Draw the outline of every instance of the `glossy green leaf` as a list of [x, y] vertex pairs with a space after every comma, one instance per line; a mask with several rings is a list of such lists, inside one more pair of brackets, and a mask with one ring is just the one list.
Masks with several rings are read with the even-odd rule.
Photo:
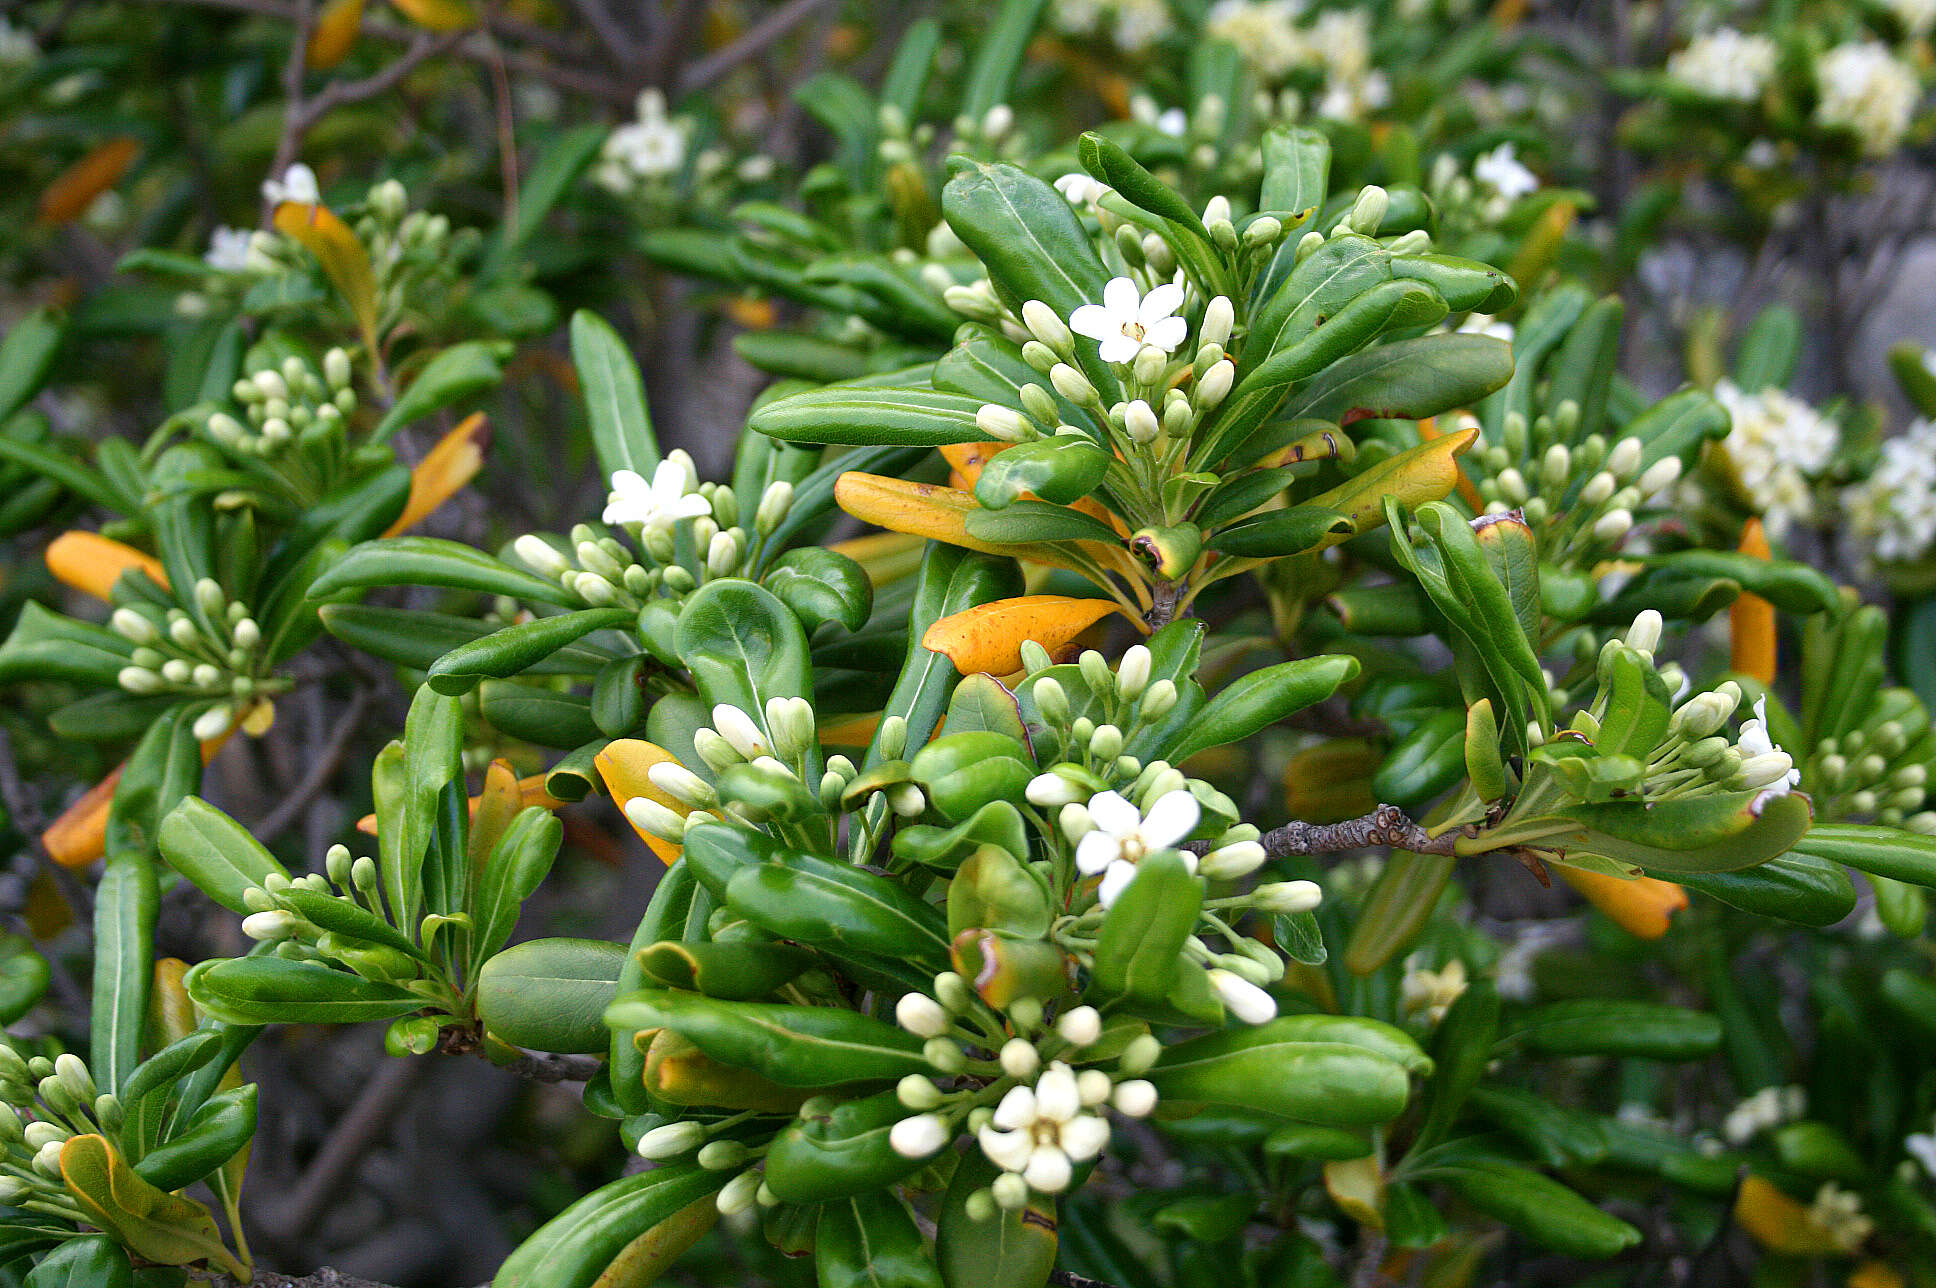
[[992, 457], [984, 467], [975, 487], [976, 499], [988, 510], [999, 510], [1030, 494], [1050, 503], [1071, 504], [1091, 494], [1101, 483], [1113, 459], [1085, 435], [1060, 433], [1053, 436], [1011, 446]]
[[350, 590], [396, 585], [424, 585], [470, 590], [557, 605], [570, 605], [573, 597], [559, 585], [461, 543], [430, 537], [405, 536], [365, 543], [351, 550], [314, 581], [308, 592], [315, 599]]
[[1169, 1047], [1148, 1076], [1164, 1097], [1239, 1107], [1309, 1123], [1339, 1127], [1366, 1126], [1389, 1121], [1403, 1111], [1409, 1090], [1405, 1066], [1364, 1047], [1333, 1041], [1309, 1041], [1283, 1035], [1279, 1019], [1262, 1025], [1214, 1033]]
[[707, 1201], [731, 1178], [728, 1172], [703, 1170], [695, 1164], [672, 1163], [614, 1181], [582, 1197], [527, 1238], [499, 1269], [492, 1288], [600, 1288], [629, 1282], [604, 1278], [625, 1251], [650, 1231], [703, 1201]]
[[941, 1275], [928, 1246], [906, 1205], [892, 1191], [875, 1191], [824, 1204], [815, 1226], [815, 1272], [820, 1283], [852, 1285], [856, 1288], [942, 1288]]
[[497, 385], [503, 378], [497, 344], [467, 340], [442, 351], [425, 364], [371, 432], [369, 441], [382, 444], [404, 427]]
[[621, 945], [603, 940], [556, 938], [527, 941], [490, 957], [478, 973], [477, 1010], [489, 1033], [514, 1045], [547, 1052], [574, 1053], [603, 1051], [610, 1042], [603, 1016], [616, 994], [616, 983], [626, 949]]
[[459, 695], [468, 692], [485, 678], [514, 676], [566, 645], [572, 644], [597, 631], [631, 626], [635, 613], [623, 608], [596, 608], [537, 618], [511, 625], [451, 650], [429, 668], [428, 685], [443, 695]]
[[624, 341], [610, 324], [592, 311], [581, 309], [572, 316], [570, 331], [572, 358], [584, 390], [594, 452], [604, 478], [628, 469], [650, 479], [661, 458], [639, 369]]
[[253, 911], [242, 901], [245, 890], [262, 884], [271, 873], [287, 877], [287, 870], [238, 822], [198, 797], [188, 796], [163, 819], [158, 838], [160, 856], [220, 905], [241, 916]]
[[1268, 726], [1332, 696], [1340, 687], [1355, 678], [1361, 669], [1357, 658], [1344, 654], [1328, 654], [1278, 664], [1245, 674], [1212, 697], [1193, 723], [1183, 740], [1170, 750], [1169, 758], [1178, 764], [1203, 749], [1242, 742]]
[[1677, 1007], [1618, 999], [1576, 999], [1542, 1005], [1523, 1016], [1519, 1027], [1509, 1037], [1537, 1053], [1549, 1056], [1607, 1055], [1666, 1060], [1696, 1060], [1712, 1055], [1720, 1048], [1721, 1024], [1712, 1014]]
[[920, 1038], [869, 1016], [843, 1008], [722, 1001], [688, 993], [651, 989], [619, 998], [608, 1010], [606, 1020], [614, 1026], [672, 1029], [720, 1063], [753, 1071], [778, 1084], [791, 1087], [821, 1087], [853, 1082], [885, 1082], [928, 1071]]

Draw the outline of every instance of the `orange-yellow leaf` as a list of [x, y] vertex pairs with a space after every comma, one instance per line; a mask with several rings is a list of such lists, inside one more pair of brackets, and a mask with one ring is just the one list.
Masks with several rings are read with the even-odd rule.
[[871, 744], [882, 718], [882, 712], [873, 712], [842, 717], [820, 726], [818, 731], [821, 742], [835, 746], [864, 748]]
[[[628, 801], [642, 796], [685, 816], [691, 812], [691, 807], [653, 784], [648, 777], [650, 767], [661, 762], [680, 763], [671, 754], [655, 744], [640, 739], [618, 739], [608, 744], [595, 758], [595, 764], [609, 792], [622, 811]], [[634, 823], [633, 828], [667, 867], [678, 861], [684, 848], [654, 835]]]
[[[42, 834], [42, 844], [53, 859], [64, 867], [75, 868], [84, 867], [103, 857], [109, 817], [115, 793], [126, 767], [125, 762], [111, 771], [65, 810]], [[200, 749], [204, 764], [210, 763], [235, 733], [233, 726], [218, 736], [200, 741]]]
[[138, 144], [132, 137], [118, 137], [99, 144], [54, 179], [41, 194], [37, 214], [42, 223], [63, 224], [79, 218], [100, 195], [114, 186], [126, 173], [138, 154]]
[[410, 491], [404, 510], [382, 535], [387, 538], [407, 532], [431, 514], [466, 485], [480, 470], [489, 441], [488, 422], [484, 413], [473, 414], [444, 436], [413, 469]]
[[[539, 774], [516, 780], [518, 810], [533, 806], [555, 811], [570, 803], [553, 796], [544, 788], [548, 774]], [[376, 836], [378, 832], [376, 816], [372, 813], [361, 816], [356, 825], [356, 830], [364, 835]], [[472, 820], [477, 819], [485, 797], [480, 795], [469, 798], [469, 810]], [[486, 795], [491, 789], [487, 778]]]
[[169, 579], [160, 561], [130, 546], [92, 532], [73, 530], [58, 535], [46, 548], [45, 557], [51, 573], [65, 584], [105, 602], [110, 601], [114, 587], [124, 573], [131, 569], [140, 569], [164, 589], [169, 588]]
[[[1444, 498], [1455, 489], [1461, 474], [1456, 460], [1479, 437], [1479, 428], [1472, 427], [1435, 438], [1381, 462], [1332, 489], [1302, 503], [1341, 511], [1352, 518], [1358, 531], [1367, 531], [1383, 523], [1383, 502], [1386, 495], [1394, 496], [1405, 509]], [[1326, 539], [1327, 546], [1349, 538], [1350, 532]]]
[[476, 26], [478, 21], [475, 11], [465, 0], [390, 0], [395, 8], [412, 22], [431, 31], [446, 32], [466, 29]]
[[770, 329], [777, 323], [779, 316], [777, 307], [771, 299], [732, 296], [721, 304], [722, 311], [733, 321], [747, 330], [758, 331]]
[[899, 532], [879, 532], [865, 535], [834, 543], [828, 548], [859, 563], [876, 589], [888, 583], [910, 575], [917, 571], [926, 547], [925, 541], [921, 537]]
[[1847, 1281], [1847, 1288], [1904, 1288], [1905, 1281], [1901, 1275], [1891, 1267], [1881, 1261], [1871, 1260], [1863, 1263], [1852, 1273]]
[[950, 465], [952, 472], [952, 485], [962, 490], [972, 492], [989, 460], [1014, 444], [990, 440], [943, 445], [938, 449]]
[[1670, 926], [1673, 913], [1686, 908], [1690, 904], [1685, 890], [1677, 884], [1645, 876], [1629, 880], [1603, 873], [1562, 866], [1556, 869], [1562, 877], [1597, 908], [1627, 932], [1643, 939], [1658, 939], [1665, 935]]
[[[1771, 685], [1775, 680], [1777, 656], [1776, 609], [1772, 603], [1758, 595], [1743, 593], [1729, 611], [1733, 642], [1733, 668], [1736, 673], [1754, 677], [1764, 685]], [[1739, 549], [1741, 553], [1766, 560], [1773, 556], [1761, 519], [1752, 517], [1747, 520]]]
[[346, 223], [326, 206], [283, 201], [273, 215], [276, 229], [300, 243], [318, 259], [330, 280], [355, 317], [367, 346], [376, 348], [377, 307], [374, 271], [366, 249]]
[[1577, 215], [1577, 209], [1572, 201], [1558, 199], [1542, 213], [1522, 240], [1520, 249], [1508, 268], [1509, 274], [1525, 290], [1532, 289], [1537, 280], [1553, 262]]
[[[1457, 477], [1457, 487], [1461, 496], [1475, 512], [1484, 512], [1485, 502], [1470, 477], [1461, 468]], [[1443, 432], [1439, 427], [1437, 417], [1429, 417], [1419, 422], [1420, 437], [1429, 443], [1443, 437]]]
[[[1051, 545], [1014, 546], [990, 543], [971, 536], [967, 530], [968, 515], [981, 508], [972, 495], [963, 490], [856, 472], [843, 473], [836, 486], [836, 501], [852, 516], [883, 528], [986, 553], [1021, 557], [1058, 567], [1080, 571]], [[1077, 543], [1092, 546], [1098, 543]]]
[[1384, 1185], [1381, 1162], [1376, 1154], [1368, 1154], [1363, 1158], [1327, 1161], [1322, 1169], [1325, 1188], [1335, 1204], [1354, 1222], [1376, 1228], [1383, 1228], [1382, 1208]]
[[332, 69], [341, 63], [351, 50], [359, 33], [366, 0], [329, 0], [318, 15], [306, 52], [307, 66], [313, 70], [324, 71]]
[[1755, 1240], [1770, 1251], [1791, 1255], [1807, 1256], [1831, 1254], [1840, 1251], [1834, 1240], [1812, 1218], [1809, 1208], [1786, 1194], [1770, 1182], [1751, 1173], [1743, 1179], [1737, 1194], [1734, 1212], [1735, 1221]]
[[1002, 676], [1022, 668], [1021, 646], [1031, 639], [1054, 653], [1071, 643], [1085, 630], [1113, 612], [1122, 611], [1114, 601], [1043, 595], [993, 601], [940, 619], [923, 635], [922, 646], [950, 657], [961, 674], [986, 673]]

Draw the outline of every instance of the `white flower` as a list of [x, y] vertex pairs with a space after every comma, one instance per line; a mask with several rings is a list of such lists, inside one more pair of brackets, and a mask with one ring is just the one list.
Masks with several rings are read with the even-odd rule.
[[1255, 1025], [1266, 1023], [1277, 1016], [1276, 1002], [1267, 991], [1231, 971], [1217, 968], [1206, 972], [1209, 982], [1219, 998], [1235, 1017], [1244, 1023]]
[[1876, 557], [1887, 562], [1916, 560], [1936, 542], [1936, 422], [1918, 420], [1904, 433], [1883, 443], [1881, 461], [1869, 478], [1843, 492], [1843, 504], [1853, 526], [1867, 539]]
[[1921, 93], [1914, 72], [1879, 42], [1847, 42], [1824, 53], [1816, 67], [1819, 96], [1815, 114], [1817, 122], [1825, 127], [1853, 131], [1865, 154], [1880, 156], [1893, 150], [1905, 134]]
[[1685, 48], [1669, 57], [1666, 69], [1668, 76], [1685, 87], [1710, 98], [1747, 102], [1760, 96], [1775, 71], [1777, 60], [1776, 44], [1766, 35], [1748, 34], [1726, 27], [1694, 38]]
[[1129, 53], [1142, 53], [1171, 30], [1169, 7], [1161, 0], [1115, 0], [1112, 36], [1117, 48]]
[[1936, 0], [1884, 0], [1884, 5], [1897, 19], [1911, 36], [1927, 35], [1936, 24]]
[[1188, 129], [1188, 115], [1181, 107], [1173, 107], [1164, 111], [1156, 118], [1154, 125], [1159, 132], [1171, 137], [1182, 137]]
[[1766, 519], [1770, 534], [1778, 539], [1793, 522], [1809, 518], [1814, 511], [1810, 480], [1828, 469], [1841, 442], [1837, 426], [1810, 404], [1771, 387], [1750, 395], [1725, 379], [1716, 385], [1715, 396], [1730, 413], [1732, 427], [1722, 447], [1744, 490]]
[[614, 129], [602, 145], [599, 181], [607, 187], [622, 193], [630, 190], [636, 180], [666, 177], [675, 173], [684, 165], [689, 123], [682, 118], [667, 118], [664, 94], [654, 87], [640, 92], [637, 101], [637, 120]]
[[1189, 324], [1175, 314], [1184, 301], [1183, 287], [1170, 282], [1157, 286], [1146, 295], [1139, 293], [1132, 279], [1118, 276], [1106, 284], [1103, 304], [1086, 304], [1076, 309], [1068, 321], [1072, 331], [1101, 342], [1102, 361], [1129, 364], [1147, 344], [1169, 355], [1185, 341]]
[[1730, 1144], [1737, 1146], [1745, 1145], [1763, 1132], [1799, 1117], [1805, 1111], [1805, 1093], [1801, 1087], [1770, 1087], [1762, 1088], [1739, 1103], [1724, 1118], [1721, 1130], [1723, 1138]]
[[290, 202], [315, 206], [321, 204], [320, 190], [313, 170], [305, 164], [295, 162], [286, 169], [280, 180], [273, 178], [264, 181], [261, 189], [265, 199], [274, 206]]
[[1809, 1221], [1823, 1230], [1843, 1253], [1856, 1252], [1874, 1230], [1875, 1222], [1862, 1213], [1860, 1195], [1842, 1189], [1833, 1182], [1825, 1182], [1818, 1191], [1809, 1211]]
[[678, 520], [695, 518], [712, 513], [710, 502], [697, 493], [696, 473], [690, 459], [683, 451], [676, 450], [658, 464], [650, 483], [633, 470], [620, 470], [613, 474], [608, 504], [602, 518], [608, 524], [638, 524], [648, 528], [666, 529]]
[[[1110, 906], [1134, 877], [1137, 864], [1149, 853], [1174, 847], [1194, 830], [1200, 817], [1200, 806], [1187, 789], [1168, 792], [1155, 802], [1146, 815], [1124, 797], [1111, 790], [1092, 796], [1086, 808], [1092, 827], [1077, 844], [1076, 859], [1078, 870], [1087, 875], [1104, 874], [1098, 896], [1104, 908]], [[1197, 858], [1187, 852], [1181, 853], [1187, 868], [1194, 873]]]
[[1073, 1176], [1073, 1165], [1096, 1157], [1107, 1144], [1110, 1132], [1107, 1121], [1098, 1115], [1084, 1113], [1077, 1077], [1065, 1062], [1052, 1062], [1033, 1087], [1013, 1087], [998, 1105], [990, 1122], [976, 1136], [985, 1155], [1004, 1171], [1021, 1175], [1031, 1189], [1052, 1195], [1066, 1189]]
[[1415, 955], [1407, 961], [1401, 988], [1401, 1002], [1406, 1014], [1422, 1013], [1430, 1024], [1437, 1024], [1466, 989], [1468, 982], [1466, 967], [1462, 959], [1454, 959], [1437, 971], [1424, 968]]
[[250, 230], [220, 226], [213, 231], [209, 248], [204, 257], [206, 262], [212, 267], [226, 272], [238, 272], [247, 270], [250, 264], [250, 252], [253, 234]]
[[1205, 32], [1234, 46], [1247, 64], [1264, 81], [1274, 83], [1283, 80], [1290, 72], [1323, 56], [1295, 23], [1302, 6], [1301, 0], [1221, 0], [1210, 9]]
[[1905, 1138], [1904, 1145], [1905, 1149], [1931, 1178], [1936, 1178], [1936, 1133], [1914, 1133]]
[[1792, 758], [1771, 739], [1766, 726], [1766, 695], [1756, 700], [1754, 707], [1755, 716], [1742, 725], [1736, 745], [1746, 758], [1742, 772], [1750, 773], [1758, 767], [1776, 775], [1771, 781], [1754, 783], [1763, 789], [1752, 805], [1757, 814], [1769, 800], [1788, 794], [1802, 780], [1799, 768], [1780, 768], [1783, 761], [1792, 767]]
[[1054, 186], [1073, 206], [1093, 208], [1103, 195], [1111, 190], [1107, 186], [1086, 173], [1078, 171], [1065, 174], [1054, 181]]
[[1540, 184], [1539, 179], [1517, 159], [1515, 145], [1506, 141], [1488, 153], [1481, 154], [1474, 162], [1473, 175], [1479, 183], [1489, 186], [1501, 197], [1509, 202], [1538, 191]]

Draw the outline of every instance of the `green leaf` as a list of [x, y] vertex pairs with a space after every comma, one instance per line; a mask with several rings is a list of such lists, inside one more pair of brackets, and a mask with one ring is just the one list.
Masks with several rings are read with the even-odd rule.
[[252, 1025], [276, 1023], [344, 1024], [394, 1018], [424, 1008], [425, 1000], [416, 994], [315, 963], [297, 962], [273, 956], [207, 960], [190, 969], [185, 982], [191, 997], [208, 1015], [232, 1024]]
[[[767, 1185], [784, 1201], [806, 1203], [829, 1201], [841, 1203], [879, 1193], [887, 1186], [924, 1166], [928, 1160], [905, 1158], [893, 1149], [890, 1134], [895, 1124], [909, 1115], [891, 1090], [864, 1099], [848, 1101], [824, 1112], [798, 1118], [775, 1137], [768, 1154]], [[840, 1278], [825, 1281], [843, 1283], [860, 1281]]]
[[977, 673], [962, 678], [949, 701], [946, 728], [950, 734], [984, 731], [1002, 734], [1027, 747], [1029, 740], [1017, 698], [992, 675]]
[[65, 331], [64, 321], [52, 310], [44, 307], [26, 314], [13, 324], [0, 340], [0, 424], [4, 424], [36, 393], [59, 350]]
[[1082, 434], [1062, 434], [1012, 446], [988, 460], [976, 485], [975, 498], [988, 510], [1002, 510], [1030, 492], [1045, 502], [1068, 505], [1087, 497], [1100, 485], [1113, 458]]
[[569, 1053], [602, 1052], [611, 1039], [602, 1017], [616, 995], [616, 983], [626, 951], [623, 945], [603, 940], [554, 938], [527, 941], [490, 957], [478, 972], [477, 1013], [490, 1033], [510, 1044], [546, 1052]]
[[1310, 126], [1279, 126], [1264, 132], [1261, 144], [1264, 174], [1259, 203], [1260, 211], [1281, 212], [1295, 216], [1317, 209], [1326, 200], [1331, 156], [1330, 141], [1321, 130]]
[[0, 1026], [11, 1024], [18, 1020], [37, 1004], [51, 983], [51, 966], [27, 937], [9, 932], [0, 932]]
[[1714, 1015], [1684, 1008], [1619, 999], [1593, 998], [1550, 1003], [1526, 1013], [1519, 1028], [1504, 1040], [1521, 1042], [1530, 1050], [1545, 1056], [1597, 1055], [1679, 1061], [1702, 1059], [1717, 1053], [1721, 1039], [1721, 1024]]
[[1474, 404], [1506, 383], [1514, 370], [1512, 346], [1496, 338], [1475, 334], [1444, 334], [1396, 340], [1339, 359], [1297, 391], [1286, 404], [1281, 414], [1293, 418], [1342, 422], [1349, 418], [1420, 419]]
[[189, 795], [165, 817], [159, 832], [159, 853], [169, 864], [222, 906], [242, 916], [252, 911], [243, 901], [243, 893], [251, 887], [261, 886], [271, 873], [287, 877], [287, 870], [238, 822], [198, 797]]
[[252, 1083], [212, 1096], [160, 1145], [143, 1155], [133, 1168], [137, 1175], [157, 1188], [169, 1191], [180, 1190], [211, 1175], [252, 1143], [258, 1120], [258, 1088]]
[[636, 614], [624, 608], [595, 608], [533, 619], [508, 626], [452, 650], [431, 666], [426, 678], [430, 688], [449, 697], [470, 692], [483, 678], [515, 676], [564, 646], [572, 644], [597, 631], [631, 626]]
[[1334, 545], [1356, 533], [1356, 525], [1350, 516], [1323, 506], [1297, 505], [1273, 510], [1241, 519], [1209, 536], [1205, 544], [1212, 550], [1239, 557], [1254, 558], [1276, 558], [1300, 554]]
[[722, 578], [705, 584], [685, 601], [675, 633], [675, 650], [686, 660], [702, 697], [709, 705], [728, 704], [739, 708], [764, 728], [766, 703], [772, 697], [803, 697], [810, 694], [812, 669], [806, 640], [799, 618], [772, 593], [750, 582]]
[[1812, 827], [1794, 847], [1799, 854], [1831, 860], [1870, 874], [1925, 887], [1936, 887], [1936, 837], [1877, 825], [1845, 824], [1820, 824]]
[[383, 444], [402, 428], [498, 384], [503, 376], [496, 344], [468, 340], [441, 351], [425, 365], [371, 432], [368, 442]]
[[478, 274], [485, 280], [499, 275], [513, 253], [526, 244], [558, 202], [570, 192], [583, 171], [597, 155], [609, 131], [600, 124], [592, 123], [569, 129], [547, 142], [518, 186], [514, 220], [503, 223]]
[[756, 409], [748, 419], [748, 428], [788, 442], [930, 446], [984, 440], [988, 437], [974, 421], [983, 400], [959, 394], [917, 388], [876, 388], [835, 385], [775, 400]]
[[976, 509], [969, 512], [966, 525], [969, 535], [979, 540], [1006, 545], [1024, 545], [1059, 541], [1086, 540], [1118, 545], [1122, 540], [1109, 525], [1087, 513], [1044, 501], [1018, 500], [999, 510]]
[[941, 1274], [907, 1206], [890, 1190], [878, 1190], [823, 1205], [816, 1225], [814, 1248], [816, 1276], [821, 1284], [851, 1285], [855, 1288], [943, 1288]]
[[647, 404], [641, 374], [622, 338], [610, 324], [593, 312], [581, 309], [572, 316], [570, 337], [573, 360], [584, 390], [594, 449], [603, 476], [608, 479], [619, 470], [631, 470], [650, 480], [661, 458]]
[[858, 1082], [887, 1083], [910, 1074], [929, 1072], [920, 1038], [872, 1017], [840, 1007], [819, 1007], [749, 1002], [730, 1002], [667, 990], [649, 989], [617, 999], [605, 1016], [612, 1026], [673, 1029], [719, 1063], [750, 1070], [782, 1086], [809, 1088]]
[[1335, 1041], [1312, 1041], [1289, 1035], [1300, 1030], [1284, 1028], [1282, 1017], [1263, 1025], [1222, 1031], [1169, 1047], [1148, 1076], [1165, 1098], [1200, 1101], [1273, 1114], [1303, 1122], [1342, 1127], [1368, 1126], [1390, 1121], [1404, 1109], [1409, 1089], [1405, 1066], [1362, 1046]]
[[975, 59], [969, 69], [962, 92], [959, 112], [978, 122], [996, 105], [1009, 102], [1014, 81], [1047, 0], [1003, 0], [978, 34]]
[[1246, 674], [1211, 698], [1180, 743], [1170, 750], [1170, 759], [1178, 764], [1206, 748], [1242, 742], [1271, 724], [1328, 698], [1360, 673], [1358, 658], [1343, 654], [1330, 654], [1278, 664]]
[[312, 583], [308, 594], [314, 599], [375, 586], [420, 585], [463, 589], [556, 605], [571, 605], [575, 601], [560, 585], [508, 564], [462, 543], [429, 537], [405, 536], [361, 544], [344, 555]]
[[134, 1288], [133, 1271], [127, 1254], [110, 1236], [97, 1234], [68, 1239], [43, 1258], [25, 1278], [23, 1288]]
[[760, 583], [790, 608], [808, 633], [829, 622], [837, 622], [851, 634], [866, 625], [873, 608], [873, 588], [865, 570], [855, 560], [834, 550], [817, 547], [803, 547], [785, 552], [762, 578]]
[[474, 906], [474, 958], [487, 961], [511, 938], [524, 902], [534, 893], [554, 864], [563, 836], [563, 823], [550, 811], [533, 805], [519, 812], [491, 850], [479, 875]]
[[1815, 927], [1826, 927], [1840, 921], [1854, 910], [1857, 894], [1845, 868], [1838, 862], [1799, 849], [1748, 869], [1731, 872], [1677, 872], [1662, 875], [1692, 890], [1698, 891], [1744, 911]]
[[1160, 1004], [1169, 994], [1179, 975], [1184, 942], [1194, 930], [1205, 887], [1174, 851], [1158, 851], [1137, 863], [1136, 874], [1104, 917], [1094, 952], [1092, 987], [1100, 997], [1148, 1005]]
[[22, 605], [14, 628], [0, 649], [0, 682], [40, 679], [68, 681], [90, 689], [118, 687], [118, 673], [131, 662], [133, 645], [111, 630], [53, 612], [36, 601], [30, 599]]
[[1464, 1200], [1543, 1245], [1565, 1255], [1598, 1259], [1612, 1256], [1640, 1241], [1640, 1231], [1599, 1209], [1571, 1189], [1536, 1172], [1501, 1161], [1473, 1158], [1431, 1167], [1429, 1172], [1449, 1184]]
[[977, 1150], [963, 1154], [944, 1195], [937, 1220], [936, 1255], [945, 1288], [1042, 1288], [1055, 1265], [1058, 1241], [1056, 1208], [1052, 1200], [1031, 1192], [1024, 1207], [1014, 1210], [1001, 1209], [983, 1221], [969, 1214], [968, 1196], [987, 1189], [1001, 1172]]
[[[530, 1235], [504, 1263], [492, 1282], [494, 1288], [613, 1288], [622, 1283], [651, 1283], [665, 1266], [656, 1259], [643, 1265], [644, 1278], [606, 1279], [624, 1254], [684, 1214], [713, 1206], [712, 1196], [731, 1178], [727, 1171], [709, 1171], [689, 1163], [670, 1163], [612, 1182], [584, 1196]], [[709, 1221], [692, 1228], [686, 1244], [703, 1232]], [[675, 1255], [684, 1245], [671, 1248]]]

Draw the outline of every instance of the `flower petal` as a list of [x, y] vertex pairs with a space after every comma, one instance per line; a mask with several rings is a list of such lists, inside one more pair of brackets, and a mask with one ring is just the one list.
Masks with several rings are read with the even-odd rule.
[[1145, 329], [1144, 342], [1166, 354], [1172, 353], [1186, 341], [1188, 332], [1187, 322], [1182, 317], [1168, 317], [1146, 325]]
[[1137, 870], [1135, 865], [1126, 861], [1118, 861], [1110, 864], [1104, 875], [1098, 891], [1099, 901], [1104, 908], [1110, 908], [1122, 892], [1134, 878]]
[[1005, 1171], [1020, 1172], [1027, 1166], [1033, 1150], [1032, 1141], [1026, 1133], [1018, 1131], [999, 1131], [990, 1127], [983, 1127], [977, 1138], [985, 1155], [994, 1163]]
[[1112, 790], [1106, 790], [1093, 796], [1087, 804], [1091, 819], [1101, 831], [1120, 837], [1135, 831], [1143, 821], [1141, 814], [1132, 803], [1120, 794]]
[[1104, 362], [1115, 364], [1127, 364], [1133, 361], [1141, 346], [1139, 341], [1119, 332], [1114, 335], [1102, 338], [1099, 355]]
[[1121, 857], [1120, 843], [1112, 836], [1102, 831], [1092, 831], [1082, 837], [1077, 846], [1076, 861], [1078, 870], [1086, 875], [1094, 875], [1104, 870]]
[[1169, 848], [1183, 840], [1197, 825], [1201, 813], [1199, 804], [1188, 791], [1180, 789], [1168, 792], [1156, 801], [1143, 821], [1141, 830], [1146, 843], [1152, 848]]
[[1133, 280], [1125, 276], [1111, 278], [1104, 288], [1103, 304], [1116, 318], [1117, 325], [1137, 320], [1141, 296]]
[[997, 1106], [992, 1121], [997, 1128], [1008, 1130], [1020, 1130], [1033, 1122], [1037, 1112], [1034, 1092], [1028, 1087], [1018, 1086], [1011, 1089]]
[[1121, 325], [1105, 307], [1095, 304], [1085, 304], [1076, 309], [1069, 318], [1070, 329], [1077, 334], [1101, 341], [1121, 333]]
[[1143, 297], [1137, 311], [1137, 319], [1146, 327], [1152, 326], [1176, 313], [1183, 303], [1184, 290], [1174, 283], [1165, 283], [1156, 287]]

